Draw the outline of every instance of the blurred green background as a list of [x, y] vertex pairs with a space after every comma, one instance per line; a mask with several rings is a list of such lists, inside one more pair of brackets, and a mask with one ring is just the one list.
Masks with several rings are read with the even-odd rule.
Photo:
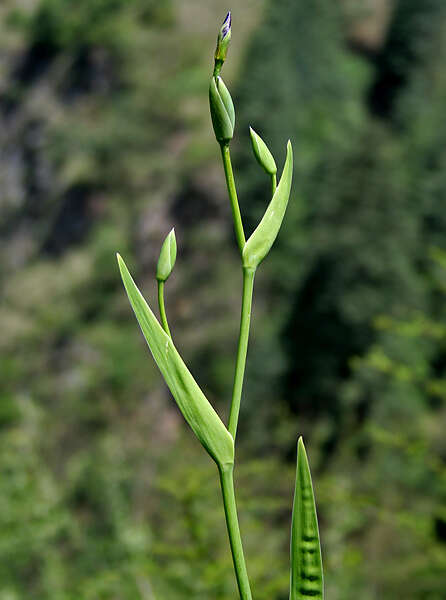
[[[153, 306], [156, 298], [154, 272], [161, 241], [172, 226], [176, 228], [180, 256], [167, 288], [167, 309], [178, 347], [220, 415], [227, 418], [239, 319], [241, 276], [218, 150], [210, 123], [207, 94], [217, 31], [229, 7], [213, 0], [2, 0], [0, 7], [0, 372], [0, 600], [183, 600], [229, 600], [237, 597], [215, 467], [186, 427], [148, 353], [124, 293], [114, 256], [119, 249]], [[288, 136], [296, 149], [293, 194], [279, 239], [258, 273], [236, 472], [242, 532], [256, 600], [285, 600], [288, 596], [288, 551], [296, 440], [305, 437], [316, 485], [328, 600], [445, 600], [446, 576], [446, 6], [444, 0], [248, 0], [233, 6], [233, 40], [223, 75], [236, 103], [237, 125], [233, 151], [242, 212], [250, 232], [268, 202], [269, 184], [250, 153], [248, 124], [263, 136], [282, 166]]]

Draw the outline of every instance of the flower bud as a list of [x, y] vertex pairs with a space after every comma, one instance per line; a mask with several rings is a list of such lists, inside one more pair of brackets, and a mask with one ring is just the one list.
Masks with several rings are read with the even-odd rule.
[[256, 158], [261, 167], [269, 174], [272, 175], [276, 174], [277, 170], [276, 164], [274, 159], [272, 155], [267, 146], [260, 136], [250, 127], [250, 133], [253, 151]]
[[212, 77], [210, 85], [209, 93], [210, 109], [213, 126], [217, 141], [221, 143], [227, 143], [232, 139], [234, 130], [235, 120], [235, 111], [231, 96], [224, 83], [221, 77]]
[[217, 40], [217, 45], [215, 53], [215, 60], [214, 77], [217, 77], [226, 58], [228, 48], [231, 38], [231, 14], [229, 11], [226, 17], [219, 32]]
[[177, 250], [176, 239], [174, 229], [172, 229], [166, 237], [162, 245], [157, 266], [156, 279], [163, 282], [167, 280], [173, 269], [176, 259]]

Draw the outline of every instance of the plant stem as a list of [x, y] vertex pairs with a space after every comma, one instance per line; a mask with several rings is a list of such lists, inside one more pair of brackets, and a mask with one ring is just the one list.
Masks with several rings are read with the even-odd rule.
[[274, 196], [275, 190], [276, 192], [277, 182], [277, 177], [275, 173], [271, 175], [271, 196]]
[[240, 597], [241, 600], [252, 600], [252, 598], [242, 544], [238, 520], [233, 479], [233, 465], [219, 467], [220, 479], [227, 527], [233, 561]]
[[[233, 463], [232, 465], [219, 467], [220, 479], [227, 527], [235, 572], [241, 600], [252, 600], [250, 586], [246, 566], [238, 520], [233, 479]], [[255, 269], [243, 268], [243, 291], [239, 337], [233, 391], [228, 428], [235, 441], [243, 383], [247, 352], [252, 302], [253, 288]], [[246, 242], [236, 190], [228, 144], [220, 144], [228, 192], [230, 200], [236, 238], [241, 257]]]
[[243, 267], [243, 291], [241, 313], [239, 336], [233, 390], [228, 429], [235, 441], [237, 429], [240, 406], [243, 384], [246, 362], [251, 314], [255, 269]]
[[164, 298], [164, 281], [158, 280], [158, 298], [159, 310], [161, 319], [161, 323], [163, 328], [170, 338], [171, 334], [169, 328], [165, 309]]
[[236, 237], [240, 253], [241, 255], [246, 241], [242, 221], [237, 195], [234, 178], [231, 161], [229, 148], [229, 144], [220, 144], [224, 169], [229, 197], [230, 199]]

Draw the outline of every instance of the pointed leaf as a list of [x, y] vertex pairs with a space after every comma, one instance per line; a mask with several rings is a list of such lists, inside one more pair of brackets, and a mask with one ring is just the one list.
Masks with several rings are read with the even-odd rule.
[[245, 267], [256, 268], [258, 265], [268, 253], [278, 234], [285, 212], [288, 203], [291, 187], [293, 168], [293, 155], [290, 141], [288, 141], [287, 148], [287, 156], [281, 178], [273, 197], [261, 221], [246, 243], [243, 250], [243, 263]]
[[219, 417], [201, 390], [183, 361], [170, 338], [164, 331], [153, 313], [136, 286], [122, 258], [118, 255], [118, 262], [122, 278], [127, 294], [142, 331], [151, 351], [152, 355], [183, 415], [197, 437], [218, 465], [232, 464], [234, 460], [234, 443], [232, 437]]
[[298, 445], [296, 479], [295, 491], [292, 520], [291, 543], [291, 579], [290, 600], [323, 600], [323, 574], [318, 524], [311, 476], [307, 457], [302, 439], [299, 438]]

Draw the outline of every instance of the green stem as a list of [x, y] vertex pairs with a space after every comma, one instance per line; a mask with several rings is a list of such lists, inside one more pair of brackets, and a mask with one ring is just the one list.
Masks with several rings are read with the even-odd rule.
[[241, 600], [252, 600], [252, 598], [242, 544], [236, 506], [233, 477], [233, 465], [219, 468], [221, 486], [227, 527], [233, 561], [240, 597]]
[[216, 79], [219, 75], [221, 71], [221, 69], [223, 65], [223, 61], [218, 59], [216, 59], [214, 63], [214, 66], [213, 77]]
[[246, 241], [238, 201], [234, 178], [231, 161], [229, 148], [229, 144], [220, 144], [227, 186], [229, 197], [230, 199], [236, 238], [241, 255]]
[[235, 371], [232, 399], [229, 420], [228, 429], [235, 441], [240, 407], [247, 353], [251, 314], [255, 269], [243, 267], [243, 290], [240, 325], [238, 346]]
[[274, 196], [275, 190], [276, 192], [277, 182], [277, 177], [275, 173], [271, 175], [271, 196]]
[[167, 334], [171, 337], [171, 334], [169, 328], [165, 309], [164, 298], [164, 281], [158, 280], [158, 301], [162, 327]]

